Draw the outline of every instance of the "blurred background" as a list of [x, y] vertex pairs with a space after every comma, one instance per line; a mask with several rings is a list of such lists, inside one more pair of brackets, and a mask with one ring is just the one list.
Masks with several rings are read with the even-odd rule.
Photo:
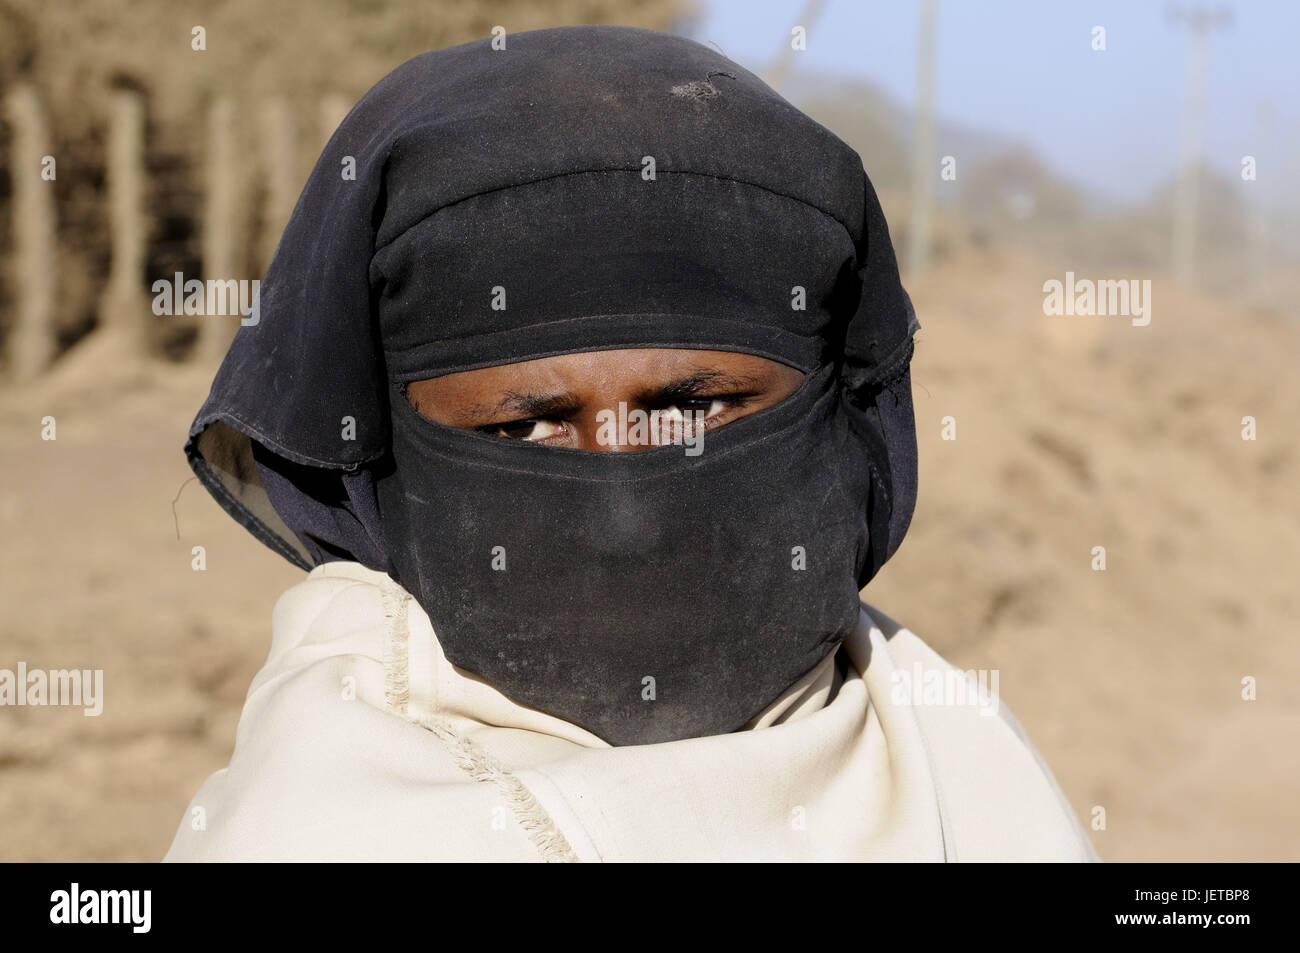
[[[1105, 860], [1300, 860], [1300, 650], [1296, 649], [1300, 398], [1300, 81], [1293, 48], [1300, 8], [1289, 3], [959, 2], [572, 0], [550, 4], [456, 0], [0, 1], [0, 605], [0, 667], [104, 669], [104, 714], [88, 718], [77, 708], [0, 708], [0, 860], [159, 860], [201, 781], [228, 762], [244, 694], [269, 649], [271, 606], [303, 574], [253, 540], [193, 482], [180, 448], [238, 318], [154, 315], [151, 284], [172, 277], [260, 278], [317, 154], [350, 105], [391, 69], [416, 53], [507, 32], [578, 23], [623, 23], [688, 35], [747, 67], [858, 150], [881, 196], [921, 324], [914, 367], [922, 491], [909, 539], [863, 597], [910, 627], [958, 667], [999, 669], [1001, 695], [1038, 745]], [[1046, 315], [1044, 284], [1086, 279], [1151, 281], [1145, 326], [1123, 315]], [[193, 569], [193, 547], [204, 546], [207, 567]]]

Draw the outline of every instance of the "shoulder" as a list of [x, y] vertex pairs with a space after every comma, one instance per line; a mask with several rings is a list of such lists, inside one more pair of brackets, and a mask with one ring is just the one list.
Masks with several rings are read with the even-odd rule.
[[996, 670], [962, 670], [942, 657], [913, 632], [874, 607], [864, 604], [863, 610], [874, 624], [884, 659], [874, 657], [868, 668], [878, 669], [868, 683], [875, 703], [909, 710], [914, 717], [930, 759], [941, 810], [955, 835], [957, 860], [1095, 861], [1100, 860], [1075, 812], [1042, 755], [1000, 695], [1000, 673]]
[[366, 861], [475, 860], [494, 852], [505, 859], [533, 859], [537, 849], [518, 829], [506, 834], [464, 822], [467, 817], [491, 817], [499, 796], [492, 785], [466, 783], [459, 752], [426, 726], [396, 712], [390, 698], [400, 690], [392, 611], [406, 605], [402, 591], [385, 576], [353, 563], [329, 563], [283, 593], [275, 608], [275, 648], [250, 688], [239, 720], [231, 762], [204, 782], [179, 825], [165, 860], [248, 861]]
[[402, 592], [386, 574], [369, 569], [356, 562], [330, 562], [315, 567], [306, 578], [283, 592], [275, 604], [272, 615], [272, 642], [268, 660], [268, 668], [301, 648], [337, 642], [368, 632], [376, 635], [395, 610]]

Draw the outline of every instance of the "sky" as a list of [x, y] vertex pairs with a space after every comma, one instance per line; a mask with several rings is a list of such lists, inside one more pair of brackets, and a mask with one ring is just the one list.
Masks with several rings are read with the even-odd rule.
[[[1169, 21], [1170, 8], [1196, 6], [1144, 0], [937, 0], [934, 104], [938, 116], [999, 133], [1028, 144], [1052, 170], [1102, 195], [1124, 202], [1140, 200], [1174, 174], [1178, 159], [1190, 30]], [[1255, 155], [1259, 180], [1277, 188], [1300, 177], [1300, 2], [1285, 0], [1229, 0], [1199, 6], [1230, 11], [1231, 24], [1210, 33], [1207, 49], [1206, 98], [1201, 155], [1212, 167], [1239, 176], [1243, 155]], [[793, 71], [805, 66], [860, 75], [876, 83], [908, 110], [915, 103], [919, 0], [828, 0], [821, 15], [807, 30], [807, 50], [794, 56]], [[730, 58], [761, 74], [787, 39], [805, 4], [800, 0], [703, 0], [704, 16], [692, 35], [702, 42], [712, 41]], [[1105, 27], [1105, 51], [1092, 50], [1094, 26]]]

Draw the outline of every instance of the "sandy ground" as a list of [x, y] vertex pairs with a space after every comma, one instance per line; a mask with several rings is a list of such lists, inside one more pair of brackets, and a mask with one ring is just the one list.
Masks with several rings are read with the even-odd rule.
[[[1104, 807], [1106, 826], [1093, 840], [1107, 860], [1300, 859], [1300, 652], [1297, 648], [1300, 460], [1298, 452], [1300, 329], [1270, 316], [1203, 301], [1156, 282], [1151, 325], [1136, 328], [1124, 317], [1044, 317], [1042, 281], [1063, 275], [1003, 253], [970, 250], [910, 285], [922, 322], [914, 373], [921, 451], [921, 499], [909, 538], [865, 596], [964, 668], [998, 668], [1001, 694], [1036, 742], [1085, 822]], [[156, 860], [163, 855], [194, 791], [228, 760], [244, 692], [267, 654], [271, 608], [279, 593], [303, 576], [229, 520], [190, 477], [180, 446], [213, 370], [120, 362], [111, 341], [74, 350], [39, 387], [0, 392], [0, 667], [103, 668], [106, 711], [96, 719], [68, 709], [0, 708], [0, 860]], [[1241, 417], [1257, 419], [1258, 440], [1241, 440]], [[57, 420], [57, 440], [41, 440], [41, 417]], [[207, 571], [190, 568], [195, 545], [206, 547]], [[1257, 701], [1242, 700], [1242, 678], [1256, 679]], [[1107, 570], [1092, 570], [1094, 546], [1106, 547]], [[941, 439], [943, 417], [956, 418], [956, 440]]]

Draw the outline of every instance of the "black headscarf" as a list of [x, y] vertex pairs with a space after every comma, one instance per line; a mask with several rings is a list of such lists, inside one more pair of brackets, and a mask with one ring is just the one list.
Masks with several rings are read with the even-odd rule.
[[[864, 586], [899, 545], [910, 520], [916, 493], [916, 452], [909, 369], [916, 318], [899, 276], [884, 217], [857, 153], [743, 68], [695, 41], [638, 28], [581, 25], [509, 35], [500, 51], [488, 39], [425, 54], [392, 71], [351, 110], [317, 161], [262, 284], [257, 323], [241, 328], [191, 429], [185, 451], [197, 475], [223, 506], [258, 538], [302, 568], [344, 558], [389, 573], [424, 601], [451, 657], [520, 698], [628, 743], [731, 728], [756, 698], [748, 696], [706, 724], [685, 715], [631, 730], [627, 713], [607, 719], [608, 699], [571, 704], [528, 688], [530, 676], [492, 671], [482, 632], [468, 632], [473, 606], [440, 607], [412, 549], [428, 516], [384, 514], [379, 487], [401, 475], [393, 441], [403, 384], [441, 374], [577, 351], [638, 347], [719, 349], [756, 354], [822, 377], [837, 396], [830, 431], [839, 496], [852, 491], [863, 528], [847, 556], [849, 581]], [[460, 452], [456, 443], [430, 448], [431, 459]], [[505, 293], [505, 310], [492, 308], [496, 288]], [[828, 650], [835, 639], [819, 634], [817, 652]], [[547, 454], [584, 454], [580, 451], [532, 447]], [[668, 448], [602, 457], [664, 454]]]

